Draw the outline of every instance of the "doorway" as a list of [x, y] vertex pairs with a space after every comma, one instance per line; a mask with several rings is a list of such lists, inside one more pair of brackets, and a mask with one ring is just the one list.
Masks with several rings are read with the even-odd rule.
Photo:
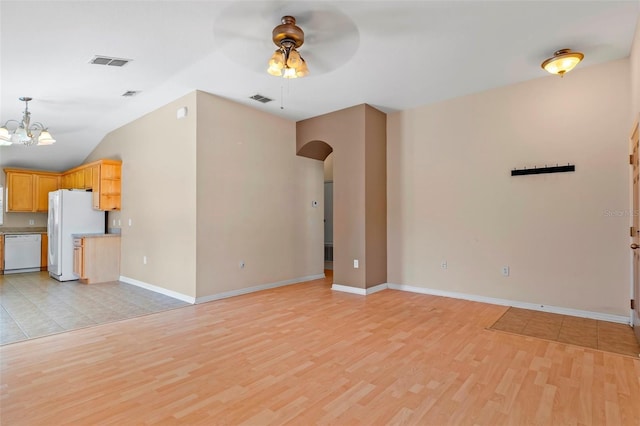
[[333, 153], [331, 153], [324, 159], [324, 269], [333, 271]]

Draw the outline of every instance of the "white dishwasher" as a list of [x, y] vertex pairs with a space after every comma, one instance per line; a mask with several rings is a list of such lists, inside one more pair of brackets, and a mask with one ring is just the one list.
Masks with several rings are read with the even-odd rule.
[[41, 234], [6, 234], [4, 237], [4, 274], [40, 271], [41, 253]]

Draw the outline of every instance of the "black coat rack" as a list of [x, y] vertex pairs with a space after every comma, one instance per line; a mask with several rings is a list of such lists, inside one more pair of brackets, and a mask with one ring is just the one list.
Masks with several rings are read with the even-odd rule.
[[558, 173], [565, 172], [575, 172], [575, 165], [569, 164], [561, 166], [557, 165], [555, 166], [547, 166], [539, 168], [535, 167], [534, 168], [514, 169], [511, 172], [511, 176], [518, 176], [536, 174]]

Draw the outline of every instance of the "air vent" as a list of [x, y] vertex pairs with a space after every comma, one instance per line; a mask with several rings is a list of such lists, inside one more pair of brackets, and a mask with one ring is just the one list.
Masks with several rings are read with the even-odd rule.
[[129, 90], [131, 91], [126, 91], [126, 92], [122, 94], [122, 96], [127, 97], [131, 97], [136, 95], [140, 92], [138, 91], [133, 91]]
[[112, 66], [121, 67], [125, 65], [132, 60], [128, 59], [118, 58], [103, 56], [95, 56], [90, 62], [91, 64]]
[[249, 98], [252, 99], [262, 103], [267, 103], [273, 101], [273, 99], [257, 94], [254, 95]]

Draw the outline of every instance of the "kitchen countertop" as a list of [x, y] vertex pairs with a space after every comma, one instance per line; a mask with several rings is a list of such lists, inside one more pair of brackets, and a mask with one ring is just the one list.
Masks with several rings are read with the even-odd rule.
[[0, 235], [7, 234], [35, 234], [33, 233], [46, 234], [47, 232], [47, 227], [0, 227]]
[[72, 234], [73, 239], [74, 238], [92, 238], [113, 237], [119, 237], [122, 235], [120, 234], [114, 234], [94, 233], [87, 233], [83, 234], [81, 233], [79, 234]]

